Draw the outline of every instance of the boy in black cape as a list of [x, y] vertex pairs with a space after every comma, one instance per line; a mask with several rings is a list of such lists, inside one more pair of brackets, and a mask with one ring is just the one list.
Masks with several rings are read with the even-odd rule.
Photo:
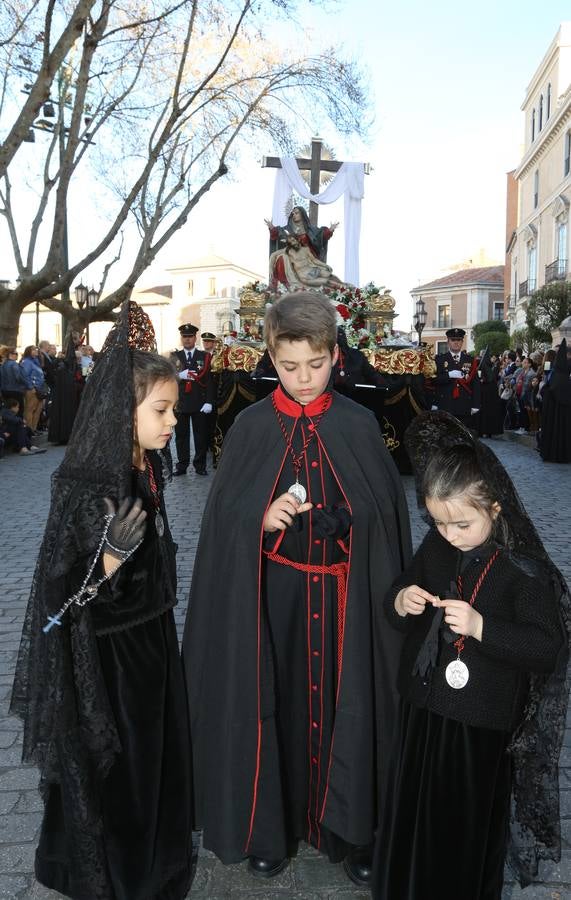
[[371, 872], [370, 851], [384, 789], [386, 751], [393, 726], [395, 699], [394, 679], [400, 644], [385, 626], [380, 606], [385, 592], [408, 561], [411, 550], [407, 507], [400, 479], [371, 413], [331, 390], [331, 371], [338, 357], [335, 310], [327, 299], [309, 292], [283, 296], [266, 313], [265, 338], [281, 383], [273, 394], [241, 413], [227, 436], [218, 472], [206, 507], [195, 564], [183, 644], [191, 720], [191, 735], [196, 791], [195, 825], [204, 829], [203, 842], [226, 864], [248, 857], [251, 873], [270, 878], [284, 868], [299, 839], [308, 841], [335, 861], [344, 859], [347, 875], [360, 884], [368, 884]]

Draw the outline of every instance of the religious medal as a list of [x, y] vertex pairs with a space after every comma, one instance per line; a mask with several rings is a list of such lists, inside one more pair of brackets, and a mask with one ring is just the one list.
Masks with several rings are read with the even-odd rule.
[[446, 680], [450, 687], [457, 689], [463, 689], [469, 680], [469, 672], [468, 668], [464, 662], [458, 658], [447, 665], [445, 672]]
[[294, 496], [299, 502], [301, 506], [305, 502], [307, 498], [307, 493], [305, 487], [297, 481], [289, 487], [288, 492]]
[[344, 377], [345, 376], [345, 372], [342, 368], [339, 373], [340, 377]]
[[[454, 689], [461, 689], [465, 687], [469, 679], [469, 671], [467, 665], [459, 658], [464, 648], [465, 636], [463, 634], [453, 643], [458, 653], [458, 657], [447, 665], [445, 672], [445, 677], [449, 686]], [[486, 564], [476, 583], [471, 596], [467, 602], [473, 607], [480, 589], [491, 568], [498, 556], [500, 551], [498, 547], [492, 555]], [[462, 576], [458, 574], [457, 581], [458, 598], [464, 601]]]
[[155, 528], [157, 533], [159, 537], [163, 537], [165, 530], [164, 521], [162, 515], [157, 511], [155, 518]]

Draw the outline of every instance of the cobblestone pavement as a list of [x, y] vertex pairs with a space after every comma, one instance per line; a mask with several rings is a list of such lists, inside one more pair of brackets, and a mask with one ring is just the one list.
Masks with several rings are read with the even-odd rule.
[[[49, 477], [63, 456], [63, 448], [50, 447], [45, 455], [23, 459], [13, 456], [0, 460], [3, 512], [0, 528], [0, 564], [2, 595], [0, 610], [0, 898], [24, 900], [54, 900], [60, 895], [40, 887], [33, 878], [33, 856], [41, 815], [41, 804], [36, 790], [37, 772], [20, 764], [21, 736], [20, 721], [8, 715], [9, 696], [25, 606], [49, 502]], [[249, 876], [244, 865], [225, 867], [210, 854], [201, 850], [191, 896], [195, 900], [349, 900], [369, 897], [369, 893], [353, 887], [339, 866], [332, 865], [312, 849], [304, 846], [287, 870], [270, 883], [260, 884]], [[537, 453], [520, 443], [495, 440], [490, 442], [512, 475], [526, 506], [531, 511], [555, 561], [571, 582], [571, 555], [568, 548], [571, 529], [571, 467], [542, 463]], [[179, 596], [181, 602], [176, 611], [177, 627], [182, 628], [202, 509], [213, 477], [201, 478], [190, 474], [174, 480], [167, 493], [170, 523], [179, 548]], [[508, 880], [502, 900], [571, 900], [571, 732], [568, 728], [561, 763], [563, 854], [560, 865], [545, 865], [541, 870], [542, 881], [523, 891]], [[415, 545], [426, 528], [416, 513], [412, 478], [404, 478], [412, 516]]]

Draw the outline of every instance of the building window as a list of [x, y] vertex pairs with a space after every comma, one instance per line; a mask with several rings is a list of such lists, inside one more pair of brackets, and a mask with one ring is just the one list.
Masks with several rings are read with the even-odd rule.
[[536, 121], [536, 111], [534, 108], [532, 112], [531, 127], [531, 139], [532, 143], [535, 139]]
[[448, 350], [448, 342], [438, 341], [436, 344], [436, 351], [438, 354], [442, 354], [447, 352]]
[[546, 116], [546, 120], [548, 120], [550, 116], [551, 110], [551, 96], [552, 92], [551, 83], [548, 84], [547, 93], [547, 97]]
[[533, 197], [533, 206], [535, 210], [538, 207], [539, 193], [539, 170], [535, 170], [534, 176]]
[[543, 118], [544, 104], [544, 100], [543, 95], [541, 95], [539, 105], [539, 111], [538, 130], [541, 131], [543, 126]]
[[535, 244], [530, 244], [528, 247], [528, 292], [530, 293], [536, 289], [537, 265], [537, 249]]
[[216, 293], [216, 281], [215, 277], [210, 277], [209, 280], [209, 296], [214, 296]]
[[193, 286], [193, 280], [189, 279], [187, 283], [187, 292], [189, 296], [193, 296], [194, 291]]
[[437, 328], [450, 328], [450, 304], [444, 305], [439, 305], [437, 309]]
[[561, 221], [557, 223], [557, 258], [559, 265], [558, 276], [566, 273], [561, 269], [564, 269], [567, 261], [567, 221]]
[[565, 137], [565, 145], [564, 168], [564, 175], [566, 176], [570, 173], [571, 159], [571, 130], [568, 130]]
[[504, 302], [495, 301], [494, 303], [493, 314], [493, 318], [495, 321], [499, 320], [503, 321], [504, 315]]

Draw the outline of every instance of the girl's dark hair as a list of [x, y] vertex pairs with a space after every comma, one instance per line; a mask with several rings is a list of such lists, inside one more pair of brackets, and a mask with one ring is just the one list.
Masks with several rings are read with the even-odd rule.
[[458, 444], [435, 452], [430, 458], [423, 473], [421, 485], [422, 496], [426, 499], [445, 501], [462, 496], [463, 500], [474, 508], [485, 510], [493, 521], [492, 535], [494, 539], [503, 544], [507, 541], [507, 525], [501, 514], [494, 515], [494, 509], [497, 499], [490, 487], [479, 464], [475, 448], [465, 444]]
[[137, 407], [145, 398], [157, 382], [173, 380], [177, 381], [177, 370], [171, 361], [155, 353], [138, 350], [130, 350], [131, 358], [135, 399]]
[[30, 345], [25, 348], [23, 352], [22, 357], [23, 358], [31, 357], [33, 349], [37, 349], [36, 345]]

